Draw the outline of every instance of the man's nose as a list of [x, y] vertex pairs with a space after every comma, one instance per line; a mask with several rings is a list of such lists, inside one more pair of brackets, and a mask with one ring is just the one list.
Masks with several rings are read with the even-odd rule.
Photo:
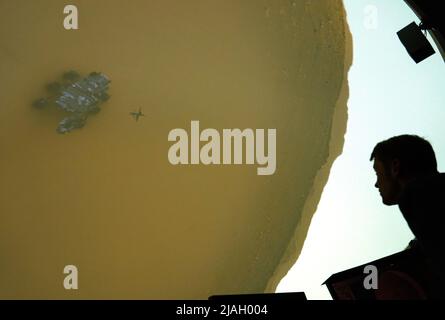
[[377, 181], [375, 184], [375, 188], [379, 188], [378, 183]]

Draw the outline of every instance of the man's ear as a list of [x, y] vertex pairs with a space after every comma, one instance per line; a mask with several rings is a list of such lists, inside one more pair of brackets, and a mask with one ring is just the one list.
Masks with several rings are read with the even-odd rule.
[[396, 158], [392, 160], [391, 165], [391, 175], [394, 177], [399, 177], [400, 173], [400, 160]]

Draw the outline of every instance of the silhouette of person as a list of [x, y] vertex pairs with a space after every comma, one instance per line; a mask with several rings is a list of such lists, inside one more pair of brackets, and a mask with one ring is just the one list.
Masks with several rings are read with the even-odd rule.
[[377, 144], [372, 152], [370, 160], [374, 160], [373, 166], [377, 176], [375, 186], [379, 192], [385, 205], [398, 205], [402, 214], [415, 237], [408, 247], [415, 252], [420, 264], [424, 264], [433, 282], [434, 291], [430, 297], [435, 298], [445, 298], [445, 285], [445, 173], [438, 173], [436, 157], [433, 148], [427, 140], [415, 135], [402, 135], [388, 139]]

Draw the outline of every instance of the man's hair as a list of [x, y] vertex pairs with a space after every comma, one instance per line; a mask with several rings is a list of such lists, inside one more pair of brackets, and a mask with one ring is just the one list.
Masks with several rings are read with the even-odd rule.
[[378, 159], [383, 162], [386, 171], [388, 172], [391, 163], [394, 159], [398, 159], [400, 162], [400, 168], [401, 174], [405, 176], [423, 174], [432, 174], [437, 173], [437, 163], [434, 151], [431, 145], [427, 140], [415, 135], [400, 135], [381, 142], [377, 144], [371, 154], [370, 160]]

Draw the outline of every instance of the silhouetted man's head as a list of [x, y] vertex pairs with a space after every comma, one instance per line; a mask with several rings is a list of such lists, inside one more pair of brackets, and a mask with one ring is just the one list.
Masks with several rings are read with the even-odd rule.
[[370, 160], [374, 160], [374, 169], [377, 175], [377, 181], [374, 187], [378, 188], [384, 204], [389, 205], [393, 205], [398, 204], [401, 194], [407, 182], [417, 177], [434, 174], [437, 173], [437, 164], [434, 151], [430, 143], [424, 139], [414, 135], [402, 135], [388, 139], [377, 144], [372, 152]]

